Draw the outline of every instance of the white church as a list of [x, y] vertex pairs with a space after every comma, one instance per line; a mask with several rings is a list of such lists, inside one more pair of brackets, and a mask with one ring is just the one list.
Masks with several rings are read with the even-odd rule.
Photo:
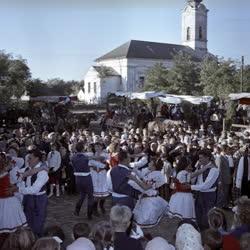
[[144, 41], [132, 40], [118, 47], [95, 60], [96, 65], [91, 67], [86, 74], [84, 78], [85, 85], [84, 89], [81, 93], [81, 99], [88, 103], [99, 103], [106, 98], [108, 94], [119, 91], [132, 92], [143, 90], [146, 71], [157, 63], [163, 63], [164, 67], [171, 68], [173, 65], [173, 55], [181, 51], [184, 53], [191, 55], [194, 61], [201, 61], [204, 56], [208, 54], [207, 45], [207, 16], [208, 10], [201, 0], [187, 0], [186, 5], [182, 12], [182, 45]]

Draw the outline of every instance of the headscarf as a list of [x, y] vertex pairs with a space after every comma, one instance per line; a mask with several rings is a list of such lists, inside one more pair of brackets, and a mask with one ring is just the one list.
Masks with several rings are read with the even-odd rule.
[[81, 237], [76, 240], [70, 245], [65, 249], [69, 250], [94, 250], [96, 249], [92, 241], [84, 237]]
[[200, 233], [190, 224], [182, 224], [178, 229], [176, 235], [176, 243], [175, 245], [177, 250], [203, 250], [202, 244], [201, 237]]
[[161, 237], [155, 237], [155, 238], [148, 242], [145, 249], [146, 250], [175, 250], [175, 247], [170, 244], [164, 239]]

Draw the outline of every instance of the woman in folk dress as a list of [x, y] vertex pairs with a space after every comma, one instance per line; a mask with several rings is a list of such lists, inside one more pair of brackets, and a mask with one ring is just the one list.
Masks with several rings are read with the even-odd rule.
[[6, 160], [6, 156], [2, 153], [0, 155], [0, 212], [0, 234], [5, 233], [9, 233], [14, 232], [17, 228], [25, 226], [27, 226], [27, 221], [20, 202], [9, 189], [11, 189], [11, 186], [9, 174], [8, 174], [6, 166], [7, 164]]
[[105, 201], [105, 198], [109, 196], [109, 194], [107, 182], [107, 167], [106, 162], [108, 159], [108, 154], [104, 152], [103, 151], [102, 143], [96, 142], [94, 146], [94, 150], [95, 152], [92, 158], [89, 162], [89, 164], [91, 167], [91, 175], [93, 183], [94, 192], [94, 196], [96, 200], [94, 204], [94, 212], [97, 213], [98, 202], [102, 213], [105, 213], [105, 209], [104, 205]]
[[[210, 165], [194, 172], [192, 172], [192, 168], [191, 164], [192, 164], [186, 157], [182, 157], [178, 162], [176, 168], [177, 175], [175, 179], [174, 180], [174, 192], [171, 197], [169, 204], [170, 209], [169, 210], [169, 215], [172, 216], [176, 216], [183, 219], [190, 219], [194, 220], [196, 219], [195, 212], [195, 207], [193, 195], [190, 188], [186, 188], [183, 184], [190, 183], [192, 179], [203, 173], [205, 171], [210, 167]], [[197, 167], [200, 164], [199, 161], [196, 164]]]
[[177, 175], [175, 181], [174, 179], [175, 188], [174, 192], [171, 197], [169, 203], [169, 215], [178, 217], [182, 219], [186, 219], [186, 218], [195, 220], [195, 207], [193, 195], [190, 190], [186, 190], [182, 189], [182, 190], [179, 188], [180, 184], [186, 183], [190, 183], [191, 177], [191, 171], [192, 169], [190, 164], [186, 157], [182, 157], [178, 162], [176, 168]]
[[134, 170], [137, 176], [136, 178], [140, 177], [139, 178], [148, 185], [152, 187], [148, 190], [144, 189], [144, 190], [134, 183], [134, 181], [129, 180], [129, 184], [143, 193], [139, 200], [137, 202], [135, 207], [133, 211], [134, 217], [135, 222], [140, 226], [144, 228], [152, 227], [157, 225], [163, 216], [167, 214], [169, 209], [168, 202], [166, 201], [158, 195], [158, 188], [165, 184], [165, 180], [164, 176], [160, 171], [163, 164], [161, 160], [156, 160], [156, 158], [152, 158], [148, 165], [148, 167], [140, 171]]

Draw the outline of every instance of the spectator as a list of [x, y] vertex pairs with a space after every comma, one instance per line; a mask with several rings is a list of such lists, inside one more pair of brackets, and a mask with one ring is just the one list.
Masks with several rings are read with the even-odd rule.
[[250, 233], [246, 233], [244, 234], [243, 234], [240, 240], [240, 250], [248, 250], [250, 245]]
[[50, 226], [45, 229], [44, 234], [45, 237], [57, 237], [61, 242], [61, 246], [63, 246], [63, 243], [65, 239], [65, 235], [61, 227], [56, 225], [52, 225], [54, 226]]
[[4, 243], [1, 249], [2, 250], [31, 250], [33, 245], [34, 245], [36, 239], [33, 233], [30, 229], [26, 228], [21, 228], [16, 231], [10, 234]]
[[186, 224], [182, 224], [178, 229], [176, 235], [176, 249], [179, 250], [186, 250], [190, 249], [194, 250], [203, 250], [202, 244], [201, 237], [200, 233], [190, 224], [184, 223]]
[[100, 242], [103, 248], [104, 248], [107, 250], [113, 249], [112, 246], [113, 246], [113, 242], [112, 229], [110, 223], [106, 221], [101, 221], [94, 225], [94, 226], [90, 235], [90, 237], [93, 241], [94, 242]]
[[248, 233], [250, 232], [250, 199], [245, 196], [242, 196], [237, 202], [237, 206], [233, 208], [234, 214], [234, 221], [235, 227], [229, 235], [225, 235], [223, 238], [223, 249], [228, 250], [235, 250], [240, 249], [240, 239], [243, 234]]
[[[81, 249], [79, 250], [90, 249], [95, 249], [94, 246], [94, 245], [91, 241], [87, 239], [89, 236], [91, 230], [90, 229], [89, 225], [86, 223], [78, 223], [74, 225], [73, 230], [73, 236], [74, 242], [67, 247], [67, 250], [74, 250]], [[86, 248], [83, 248], [84, 247]]]
[[54, 238], [50, 237], [43, 237], [39, 239], [38, 239], [34, 245], [32, 249], [33, 250], [60, 250], [60, 243], [55, 240]]
[[216, 231], [217, 230], [222, 234], [226, 234], [227, 232], [227, 222], [225, 216], [225, 215], [222, 209], [218, 208], [212, 208], [208, 213], [208, 218], [209, 228]]
[[176, 248], [170, 244], [164, 239], [161, 237], [155, 237], [155, 238], [148, 242], [146, 246], [145, 250], [173, 250]]
[[222, 247], [222, 236], [219, 231], [217, 231], [212, 229], [208, 229], [202, 232], [202, 239], [203, 245], [205, 250], [220, 250]]
[[129, 227], [131, 223], [132, 213], [129, 207], [116, 205], [117, 206], [112, 207], [110, 214], [111, 225], [114, 232], [114, 250], [128, 250], [126, 249], [133, 250], [142, 250], [142, 246], [139, 240], [134, 239], [129, 237], [129, 236], [126, 231]]

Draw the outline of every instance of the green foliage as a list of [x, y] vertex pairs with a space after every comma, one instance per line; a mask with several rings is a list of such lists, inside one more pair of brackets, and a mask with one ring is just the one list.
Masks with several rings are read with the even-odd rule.
[[[250, 92], [250, 65], [246, 65], [245, 69], [244, 67], [243, 76], [243, 92]], [[241, 85], [241, 69], [238, 70], [238, 74], [237, 76], [239, 80], [237, 81], [239, 81], [239, 85]]]
[[199, 67], [192, 61], [190, 56], [187, 55], [180, 52], [174, 56], [174, 64], [172, 68], [168, 69], [161, 63], [156, 63], [152, 68], [147, 71], [146, 76], [146, 85], [145, 90], [154, 90], [158, 91], [160, 90], [164, 90], [169, 93], [178, 94], [184, 94], [188, 95], [192, 94], [196, 94], [200, 92], [199, 87]]
[[209, 58], [206, 58], [201, 65], [201, 71], [200, 75], [201, 79], [201, 85], [203, 89], [203, 94], [225, 99], [230, 93], [237, 92], [239, 89], [239, 82], [237, 78], [237, 70], [236, 66], [234, 62], [230, 60], [217, 60]]
[[11, 97], [14, 96], [18, 98], [23, 94], [26, 88], [27, 83], [31, 76], [31, 74], [28, 66], [27, 65], [26, 61], [20, 57], [16, 58], [15, 58], [10, 54], [5, 53], [4, 51], [0, 51], [0, 93], [1, 103], [7, 103], [9, 102]]
[[51, 79], [46, 82], [44, 82], [39, 79], [33, 79], [29, 81], [27, 89], [28, 90], [28, 94], [33, 97], [38, 96], [43, 96], [47, 95], [52, 96], [65, 96], [73, 94], [77, 94], [77, 93], [84, 84], [83, 82], [73, 81], [65, 81], [61, 79], [57, 78], [53, 78], [55, 79]]
[[168, 91], [170, 89], [171, 85], [171, 84], [169, 81], [169, 72], [167, 68], [161, 63], [157, 63], [153, 66], [155, 67], [150, 68], [146, 73], [145, 86], [145, 90], [153, 90], [155, 91], [164, 90]]
[[113, 74], [113, 72], [110, 67], [104, 66], [105, 65], [101, 66], [100, 66], [98, 70], [98, 77], [101, 79], [105, 78]]
[[236, 114], [237, 102], [235, 101], [229, 101], [227, 104], [225, 119], [226, 125], [226, 129], [229, 129], [231, 125], [233, 122], [233, 116], [234, 118]]

